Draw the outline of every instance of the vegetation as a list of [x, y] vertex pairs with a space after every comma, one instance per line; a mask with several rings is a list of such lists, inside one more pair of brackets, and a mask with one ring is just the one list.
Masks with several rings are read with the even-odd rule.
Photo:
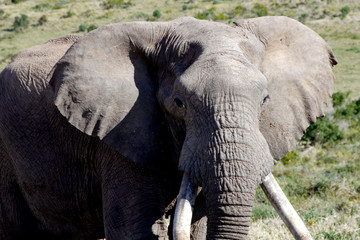
[[155, 11], [154, 9], [153, 15], [154, 17], [159, 18], [163, 15], [161, 14], [160, 10], [156, 9]]
[[[239, 19], [261, 16], [282, 15], [301, 21], [320, 34], [331, 46], [339, 63], [334, 69], [337, 80], [335, 84], [335, 92], [332, 98], [334, 109], [325, 117], [319, 118], [315, 124], [309, 127], [301, 143], [274, 167], [274, 175], [296, 209], [309, 228], [315, 239], [360, 239], [360, 85], [360, 38], [359, 27], [360, 9], [356, 1], [350, 0], [336, 1], [330, 0], [326, 1], [314, 0], [301, 1], [275, 0], [268, 1], [262, 0], [243, 1], [227, 0], [195, 0], [183, 1], [171, 0], [167, 1], [151, 0], [146, 1], [136, 0], [90, 0], [86, 1], [64, 0], [0, 0], [0, 71], [19, 53], [32, 46], [43, 43], [49, 39], [72, 33], [84, 34], [105, 24], [121, 21], [166, 21], [183, 16], [188, 16], [215, 21], [230, 23]], [[260, 188], [257, 193], [253, 214], [253, 222], [250, 233], [250, 239], [291, 239], [290, 234], [269, 203]]]
[[105, 8], [105, 9], [118, 8], [127, 8], [133, 5], [131, 1], [132, 0], [125, 1], [127, 0], [105, 0], [103, 3], [103, 4]]
[[16, 16], [13, 24], [13, 30], [17, 32], [19, 31], [23, 31], [24, 29], [28, 28], [29, 22], [28, 16], [24, 14], [21, 14], [21, 16]]

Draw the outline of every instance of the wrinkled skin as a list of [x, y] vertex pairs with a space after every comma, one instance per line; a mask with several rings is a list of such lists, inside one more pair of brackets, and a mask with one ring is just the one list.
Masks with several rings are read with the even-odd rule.
[[109, 239], [171, 239], [170, 221], [183, 172], [189, 174], [192, 185], [202, 187], [195, 206], [192, 231], [193, 239], [246, 239], [249, 228], [255, 192], [264, 177], [271, 172], [274, 163], [292, 149], [310, 123], [323, 114], [322, 105], [327, 102], [332, 90], [333, 79], [332, 68], [336, 61], [329, 47], [318, 35], [296, 21], [283, 17], [267, 17], [236, 22], [236, 26], [185, 18], [166, 23], [121, 23], [104, 26], [82, 37], [70, 36], [51, 41], [21, 54], [0, 74], [0, 239], [21, 239], [27, 237], [42, 239], [93, 239], [105, 237]]

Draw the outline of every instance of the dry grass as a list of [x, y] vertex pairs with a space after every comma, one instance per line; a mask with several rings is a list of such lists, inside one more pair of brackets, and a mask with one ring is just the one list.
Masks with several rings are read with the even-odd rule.
[[[358, 225], [358, 220], [356, 216], [350, 216], [349, 218], [345, 218], [341, 219], [341, 215], [335, 213], [334, 215], [329, 216], [322, 218], [315, 223], [307, 226], [309, 230], [314, 239], [318, 240], [329, 239], [337, 240], [344, 239], [355, 240], [360, 238], [360, 229]], [[249, 240], [289, 240], [294, 239], [284, 223], [279, 216], [275, 218], [267, 219], [262, 219], [252, 223], [249, 234]]]

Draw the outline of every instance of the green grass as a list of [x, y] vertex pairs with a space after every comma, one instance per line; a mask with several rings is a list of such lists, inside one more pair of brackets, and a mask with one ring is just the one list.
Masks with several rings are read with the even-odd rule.
[[[339, 63], [334, 69], [336, 79], [334, 92], [342, 91], [334, 96], [335, 109], [332, 114], [318, 122], [298, 146], [275, 166], [274, 173], [279, 183], [313, 235], [314, 239], [360, 239], [360, 131], [358, 109], [360, 104], [356, 102], [360, 96], [360, 37], [359, 28], [360, 8], [356, 1], [351, 0], [335, 1], [319, 1], [315, 0], [301, 1], [280, 0], [276, 1], [245, 1], [223, 0], [211, 1], [143, 0], [89, 0], [29, 0], [13, 3], [9, 0], [0, 1], [0, 71], [19, 53], [32, 46], [44, 43], [49, 39], [72, 33], [83, 34], [105, 24], [121, 21], [166, 21], [183, 16], [189, 16], [229, 23], [238, 19], [267, 15], [284, 15], [301, 21], [318, 33], [327, 41], [332, 48]], [[291, 235], [270, 205], [260, 188], [257, 192], [253, 215], [253, 222], [250, 233], [250, 239], [292, 239]], [[29, 25], [19, 31], [13, 31], [15, 18], [23, 14], [28, 16]]]

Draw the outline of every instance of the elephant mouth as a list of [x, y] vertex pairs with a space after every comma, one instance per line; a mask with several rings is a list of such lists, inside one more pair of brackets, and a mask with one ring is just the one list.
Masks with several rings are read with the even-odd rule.
[[[261, 186], [267, 197], [292, 234], [297, 239], [312, 239], [311, 235], [303, 222], [285, 195], [272, 174], [272, 172], [262, 180]], [[190, 240], [191, 224], [192, 215], [195, 201], [198, 191], [198, 187], [192, 184], [188, 175], [185, 171], [182, 181], [177, 200], [174, 222], [173, 233], [174, 240]]]

